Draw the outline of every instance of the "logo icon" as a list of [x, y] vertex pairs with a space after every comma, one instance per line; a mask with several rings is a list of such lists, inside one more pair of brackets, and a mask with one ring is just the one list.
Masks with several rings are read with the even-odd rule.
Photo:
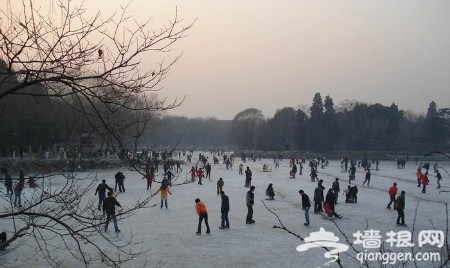
[[325, 231], [325, 229], [321, 227], [319, 231], [317, 232], [310, 233], [310, 236], [305, 238], [306, 243], [298, 246], [296, 250], [300, 252], [306, 251], [311, 248], [326, 248], [327, 252], [324, 253], [324, 258], [333, 259], [324, 264], [326, 265], [330, 263], [334, 262], [339, 258], [338, 253], [347, 251], [350, 247], [346, 244], [338, 243], [339, 237], [335, 236], [334, 233]]

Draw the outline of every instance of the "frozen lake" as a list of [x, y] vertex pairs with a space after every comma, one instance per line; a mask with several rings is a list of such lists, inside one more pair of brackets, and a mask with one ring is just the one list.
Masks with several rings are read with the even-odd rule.
[[[255, 187], [254, 224], [245, 224], [247, 209], [245, 203], [247, 188], [243, 187], [245, 176], [237, 174], [240, 159], [236, 159], [232, 169], [228, 171], [224, 164], [212, 164], [212, 180], [203, 179], [203, 186], [196, 183], [171, 187], [168, 210], [159, 208], [159, 195], [152, 198], [151, 203], [157, 206], [140, 210], [132, 217], [117, 221], [122, 233], [116, 236], [111, 226], [108, 234], [117, 239], [126, 239], [132, 234], [142, 243], [140, 247], [151, 250], [120, 267], [154, 267], [158, 265], [169, 267], [322, 267], [330, 260], [324, 257], [325, 249], [313, 248], [303, 252], [296, 251], [296, 247], [306, 243], [283, 230], [273, 228], [274, 224], [280, 226], [277, 217], [264, 208], [263, 200], [271, 211], [275, 212], [288, 229], [304, 238], [322, 228], [340, 238], [339, 243], [346, 244], [343, 232], [351, 243], [355, 241], [354, 233], [372, 229], [380, 232], [385, 250], [395, 252], [411, 252], [410, 247], [402, 248], [386, 242], [388, 232], [410, 231], [411, 241], [417, 245], [419, 231], [438, 230], [447, 231], [447, 204], [450, 194], [444, 191], [450, 190], [449, 176], [444, 170], [450, 170], [450, 162], [438, 162], [443, 177], [441, 189], [437, 189], [432, 167], [429, 174], [430, 184], [425, 195], [417, 185], [416, 176], [417, 166], [414, 161], [406, 162], [406, 169], [398, 169], [394, 161], [380, 161], [379, 171], [372, 170], [370, 187], [362, 187], [365, 174], [362, 168], [357, 168], [354, 184], [359, 187], [358, 204], [343, 203], [345, 197], [342, 192], [348, 186], [348, 175], [341, 172], [340, 161], [330, 161], [329, 166], [318, 170], [318, 177], [324, 180], [325, 194], [336, 177], [340, 178], [341, 191], [335, 210], [345, 218], [332, 222], [310, 211], [311, 226], [304, 226], [304, 216], [298, 191], [302, 188], [312, 201], [316, 182], [311, 182], [308, 167], [304, 164], [303, 175], [289, 179], [289, 160], [281, 160], [280, 167], [275, 169], [272, 159], [244, 163], [244, 170], [248, 165], [253, 173], [252, 183]], [[146, 191], [146, 181], [136, 172], [121, 169], [126, 177], [125, 184], [126, 192], [118, 194], [117, 199], [124, 207], [131, 206], [136, 199], [150, 195], [150, 191]], [[28, 259], [30, 249], [24, 244], [12, 253], [0, 257], [0, 262], [9, 267], [48, 267], [47, 263], [38, 256]], [[389, 199], [387, 192], [393, 182], [397, 182], [399, 191], [406, 191], [406, 227], [396, 227], [397, 211], [385, 209]], [[221, 177], [225, 180], [224, 190], [230, 199], [230, 229], [219, 230], [221, 198], [216, 194], [216, 182]], [[196, 235], [198, 217], [195, 210], [194, 198], [200, 198], [207, 205], [211, 235], [206, 235], [204, 224], [201, 237]], [[351, 248], [340, 255], [343, 267], [363, 267], [356, 258], [357, 253]], [[115, 170], [97, 170], [98, 179], [104, 178], [113, 187]], [[61, 250], [62, 267], [74, 267], [79, 265]], [[191, 164], [182, 165], [183, 171], [177, 174], [175, 184], [185, 181]], [[269, 183], [273, 183], [276, 196], [274, 201], [266, 201], [265, 191]], [[440, 262], [416, 261], [418, 267], [439, 267]], [[426, 245], [420, 248], [420, 252], [441, 252], [437, 246]], [[364, 253], [378, 250], [366, 249], [360, 244], [353, 244], [355, 249]], [[2, 220], [2, 229], [12, 228], [12, 221]], [[263, 164], [268, 164], [272, 172], [263, 172]], [[378, 262], [371, 261], [369, 267], [380, 267]], [[31, 195], [32, 189], [25, 188], [24, 195]], [[152, 192], [156, 191], [160, 184], [154, 182]], [[90, 197], [98, 204], [93, 190]], [[89, 265], [93, 267], [102, 267], [101, 263]], [[338, 267], [337, 263], [330, 263], [328, 267]], [[156, 181], [161, 179], [161, 166]], [[79, 178], [88, 173], [78, 173]], [[411, 261], [406, 267], [414, 267]], [[198, 152], [192, 158], [197, 160]], [[212, 155], [205, 153], [211, 160]]]

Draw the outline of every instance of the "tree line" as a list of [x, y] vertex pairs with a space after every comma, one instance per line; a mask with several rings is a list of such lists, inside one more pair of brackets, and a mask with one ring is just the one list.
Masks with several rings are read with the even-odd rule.
[[352, 150], [356, 151], [367, 150], [423, 152], [437, 150], [448, 150], [450, 146], [449, 142], [450, 126], [450, 108], [438, 108], [435, 101], [431, 101], [425, 116], [403, 111], [394, 103], [389, 106], [384, 106], [378, 103], [371, 104], [355, 101], [345, 101], [341, 106], [335, 106], [331, 97], [327, 96], [323, 99], [320, 93], [316, 93], [308, 110], [296, 109], [292, 107], [285, 107], [276, 111], [273, 118], [265, 119], [260, 110], [252, 108], [239, 112], [232, 120], [231, 140], [241, 149], [262, 150], [288, 150], [333, 151]]
[[[397, 105], [384, 106], [378, 103], [371, 104], [355, 101], [346, 101], [336, 106], [329, 95], [322, 99], [321, 93], [316, 93], [309, 108], [298, 109], [291, 107], [285, 107], [277, 110], [272, 118], [264, 118], [261, 110], [249, 108], [240, 112], [231, 120], [218, 120], [214, 118], [191, 118], [165, 115], [164, 112], [147, 111], [119, 110], [109, 117], [110, 123], [117, 127], [116, 135], [122, 136], [121, 141], [134, 151], [157, 147], [178, 146], [186, 148], [230, 148], [246, 150], [280, 151], [291, 150], [325, 151], [405, 151], [421, 153], [432, 150], [449, 150], [450, 108], [438, 108], [435, 101], [431, 101], [425, 115], [420, 115], [400, 110]], [[65, 144], [82, 151], [83, 143], [83, 135], [91, 137], [90, 141], [98, 148], [106, 149], [114, 144], [113, 137], [109, 138], [111, 143], [105, 142], [95, 130], [97, 125], [90, 122], [60, 99], [54, 99], [24, 95], [12, 95], [4, 99], [0, 108], [0, 119], [3, 123], [0, 129], [0, 148], [3, 155], [8, 155], [12, 149], [20, 147], [26, 151], [50, 150], [54, 144]], [[141, 99], [134, 98], [135, 105], [143, 104]], [[33, 87], [34, 92], [41, 90], [38, 85]], [[108, 139], [108, 131], [102, 135]]]

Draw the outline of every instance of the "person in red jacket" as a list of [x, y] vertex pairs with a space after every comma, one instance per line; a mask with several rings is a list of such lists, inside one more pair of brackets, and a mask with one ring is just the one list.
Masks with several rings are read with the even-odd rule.
[[421, 179], [422, 187], [423, 185], [422, 192], [424, 195], [426, 192], [426, 186], [429, 182], [429, 180], [427, 176], [429, 174], [426, 172], [424, 173], [422, 173]]
[[197, 174], [197, 172], [194, 166], [192, 166], [191, 170], [188, 172], [191, 173], [191, 182], [194, 182], [195, 180], [195, 178]]
[[206, 206], [203, 202], [202, 203], [198, 197], [196, 200], [195, 198], [196, 208], [197, 213], [199, 216], [198, 229], [196, 233], [198, 235], [202, 234], [201, 233], [201, 224], [204, 218], [205, 221], [205, 224], [207, 228], [206, 234], [209, 234], [210, 232], [210, 228], [208, 222], [208, 215], [207, 211]]
[[202, 167], [201, 169], [200, 167], [197, 171], [198, 180], [198, 184], [201, 185], [202, 185], [203, 171]]
[[147, 172], [145, 176], [145, 177], [147, 181], [147, 190], [151, 189], [152, 183], [155, 179], [154, 173], [151, 173], [150, 170], [147, 170]]
[[396, 209], [395, 206], [395, 199], [397, 192], [398, 188], [397, 190], [397, 185], [394, 181], [393, 186], [390, 187], [388, 193], [390, 197], [390, 201], [387, 206], [387, 209], [391, 209], [391, 205], [393, 202], [394, 206], [394, 209]]

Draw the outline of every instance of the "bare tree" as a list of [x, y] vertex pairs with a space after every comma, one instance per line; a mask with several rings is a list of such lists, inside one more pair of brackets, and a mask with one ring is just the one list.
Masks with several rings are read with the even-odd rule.
[[[145, 56], [152, 56], [156, 53], [166, 53], [170, 51], [173, 44], [185, 36], [193, 24], [184, 25], [177, 15], [158, 31], [149, 30], [149, 21], [140, 23], [133, 20], [126, 7], [119, 13], [107, 18], [101, 18], [100, 13], [88, 18], [85, 8], [71, 0], [62, 0], [57, 3], [58, 12], [52, 9], [55, 14], [45, 14], [42, 10], [33, 8], [33, 1], [22, 0], [21, 11], [1, 9], [0, 13], [3, 17], [0, 35], [2, 42], [0, 49], [0, 57], [5, 63], [0, 82], [4, 89], [0, 93], [0, 100], [9, 95], [30, 95], [34, 97], [56, 98], [74, 110], [83, 114], [90, 125], [100, 136], [111, 135], [120, 146], [125, 146], [116, 132], [116, 126], [108, 124], [107, 118], [114, 115], [117, 110], [135, 110], [162, 111], [175, 108], [181, 104], [182, 100], [168, 101], [164, 98], [142, 107], [131, 106], [130, 98], [147, 95], [159, 91], [158, 85], [168, 74], [171, 67], [179, 60], [180, 55], [166, 63], [162, 61], [149, 68], [142, 68], [141, 60]], [[44, 91], [31, 91], [26, 89], [34, 85], [40, 85]], [[8, 83], [12, 77], [16, 78], [19, 83]]]
[[[134, 242], [133, 235], [125, 241], [119, 240], [103, 232], [105, 220], [101, 213], [95, 210], [95, 201], [87, 197], [92, 194], [98, 180], [94, 173], [84, 178], [79, 178], [72, 174], [59, 174], [61, 175], [41, 176], [43, 181], [24, 202], [23, 207], [19, 208], [13, 207], [7, 196], [3, 194], [0, 218], [3, 223], [7, 220], [13, 222], [13, 235], [4, 243], [0, 245], [0, 249], [10, 244], [13, 249], [25, 245], [31, 249], [29, 255], [23, 256], [19, 261], [26, 261], [35, 257], [45, 259], [51, 266], [60, 266], [67, 256], [61, 257], [62, 252], [69, 252], [72, 257], [83, 263], [86, 267], [95, 262], [100, 262], [110, 266], [119, 266], [146, 250], [137, 246], [138, 242]], [[117, 215], [118, 219], [130, 217], [140, 208], [148, 207], [151, 196], [137, 201], [129, 207], [124, 207]], [[114, 249], [113, 254], [107, 249]]]
[[[183, 103], [183, 99], [170, 101], [157, 95], [160, 82], [168, 76], [171, 67], [180, 59], [180, 54], [167, 62], [163, 60], [145, 68], [141, 64], [142, 57], [164, 58], [165, 53], [170, 52], [175, 43], [186, 36], [193, 23], [184, 24], [177, 14], [158, 30], [151, 29], [150, 21], [136, 22], [128, 11], [128, 4], [119, 12], [107, 18], [102, 17], [99, 12], [92, 16], [88, 15], [82, 1], [67, 0], [51, 1], [49, 11], [34, 7], [32, 0], [22, 0], [19, 5], [14, 1], [8, 1], [5, 8], [0, 9], [0, 104], [7, 96], [30, 96], [35, 99], [56, 100], [82, 117], [81, 121], [113, 148], [127, 149], [127, 143], [122, 132], [126, 124], [118, 123], [116, 116], [120, 114], [132, 114], [147, 115], [175, 108]], [[69, 251], [72, 257], [82, 262], [86, 267], [97, 261], [116, 268], [146, 250], [134, 251], [136, 244], [132, 237], [126, 241], [109, 237], [101, 230], [105, 219], [93, 209], [93, 201], [88, 195], [98, 180], [93, 176], [80, 180], [73, 174], [62, 174], [57, 183], [48, 176], [42, 176], [43, 183], [37, 188], [22, 208], [13, 207], [9, 199], [0, 200], [0, 218], [3, 226], [13, 226], [12, 234], [6, 242], [0, 245], [2, 249], [8, 244], [12, 250], [24, 244], [34, 250], [24, 258], [43, 258], [53, 266], [60, 266], [63, 260], [56, 255], [61, 248]], [[150, 197], [130, 205], [119, 213], [118, 217], [129, 217], [139, 209], [149, 206]], [[139, 123], [148, 122], [149, 116], [138, 117]], [[135, 100], [140, 100], [148, 100], [137, 106]], [[67, 136], [73, 135], [73, 128], [69, 128]]]

